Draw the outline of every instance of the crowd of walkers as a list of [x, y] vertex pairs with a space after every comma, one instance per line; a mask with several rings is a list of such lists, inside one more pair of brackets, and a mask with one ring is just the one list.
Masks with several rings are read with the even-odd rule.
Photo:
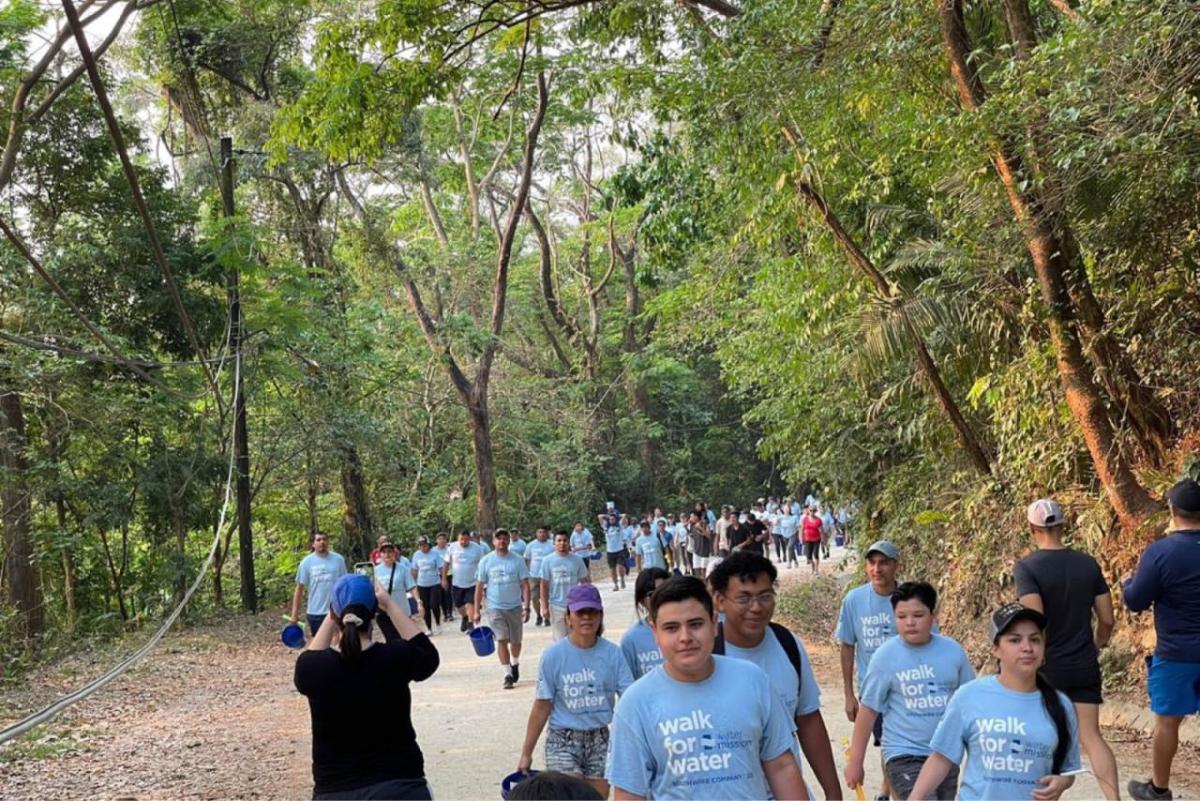
[[[553, 643], [539, 656], [533, 704], [514, 767], [529, 773], [541, 740], [546, 771], [517, 785], [509, 797], [727, 799], [815, 797], [800, 768], [804, 763], [825, 797], [842, 799], [845, 788], [862, 794], [868, 750], [879, 748], [884, 780], [878, 798], [1058, 799], [1082, 772], [1081, 750], [1107, 800], [1120, 797], [1117, 764], [1100, 731], [1101, 676], [1098, 656], [1114, 629], [1112, 594], [1092, 556], [1063, 545], [1066, 518], [1059, 504], [1048, 498], [1031, 503], [1026, 514], [1036, 550], [1016, 565], [1014, 598], [990, 615], [991, 657], [979, 677], [961, 644], [938, 631], [938, 591], [926, 582], [901, 580], [902, 554], [890, 541], [876, 541], [862, 552], [867, 581], [844, 595], [834, 635], [841, 648], [842, 690], [853, 732], [839, 776], [812, 666], [802, 639], [775, 620], [778, 572], [797, 565], [797, 544], [818, 570], [827, 513], [830, 533], [849, 542], [852, 513], [831, 515], [814, 501], [795, 511], [790, 498], [717, 513], [700, 504], [684, 515], [649, 514], [636, 521], [611, 507], [597, 518], [604, 548], [583, 523], [554, 533], [542, 527], [528, 544], [504, 530], [495, 531], [490, 548], [466, 531], [438, 557], [428, 540], [407, 560], [383, 540], [373, 578], [347, 573], [344, 562], [319, 539], [298, 570], [293, 619], [306, 586], [312, 642], [296, 663], [296, 687], [309, 699], [313, 722], [314, 798], [431, 798], [411, 721], [409, 683], [432, 675], [439, 661], [429, 636], [457, 611], [463, 632], [485, 619], [495, 636], [506, 689], [519, 682], [522, 629], [532, 616], [552, 630]], [[1200, 484], [1185, 479], [1168, 491], [1172, 531], [1146, 548], [1136, 571], [1122, 579], [1124, 604], [1134, 613], [1152, 608], [1159, 642], [1149, 664], [1148, 691], [1156, 722], [1150, 778], [1127, 782], [1128, 795], [1137, 799], [1171, 799], [1170, 778], [1182, 718], [1200, 711]], [[631, 571], [638, 620], [616, 644], [604, 637], [603, 583], [620, 593]], [[354, 710], [363, 696], [385, 701], [365, 718]], [[383, 642], [371, 640], [371, 623], [378, 618]]]

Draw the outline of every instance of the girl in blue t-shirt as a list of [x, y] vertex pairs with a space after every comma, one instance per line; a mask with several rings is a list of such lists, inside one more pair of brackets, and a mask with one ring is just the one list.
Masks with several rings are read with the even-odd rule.
[[543, 652], [539, 664], [535, 697], [517, 767], [517, 772], [526, 773], [531, 768], [533, 751], [544, 728], [549, 724], [545, 746], [545, 769], [579, 776], [589, 781], [603, 797], [607, 798], [609, 789], [605, 776], [609, 739], [609, 730], [617, 695], [622, 695], [635, 681], [620, 648], [603, 637], [603, 608], [599, 591], [593, 584], [577, 584], [567, 593], [567, 620], [570, 630], [568, 638], [560, 639]]
[[1055, 801], [1074, 783], [1073, 774], [1080, 770], [1077, 724], [1071, 702], [1038, 673], [1045, 654], [1045, 618], [1040, 612], [1012, 602], [998, 610], [992, 617], [993, 650], [999, 666], [999, 674], [968, 681], [952, 697], [930, 743], [932, 753], [923, 766], [910, 797], [917, 800], [931, 797], [954, 765], [966, 758], [958, 796], [959, 800], [1035, 798], [1044, 801]]
[[638, 622], [626, 631], [621, 640], [621, 648], [635, 679], [640, 678], [662, 664], [662, 655], [646, 618], [649, 612], [649, 600], [654, 591], [669, 579], [670, 575], [665, 569], [657, 567], [648, 567], [639, 574], [635, 584], [635, 609], [638, 615]]

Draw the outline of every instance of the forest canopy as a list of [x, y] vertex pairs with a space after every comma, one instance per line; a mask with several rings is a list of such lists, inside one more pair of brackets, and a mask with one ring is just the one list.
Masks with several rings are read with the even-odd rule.
[[[1200, 398], [1200, 10], [1191, 4], [1099, 0], [884, 2], [877, 0], [501, 0], [450, 4], [428, 0], [85, 0], [66, 9], [27, 0], [0, 8], [0, 223], [0, 504], [3, 528], [2, 672], [78, 635], [104, 636], [159, 620], [181, 598], [218, 543], [193, 611], [282, 601], [312, 534], [325, 530], [348, 557], [363, 558], [381, 534], [411, 546], [417, 535], [463, 529], [565, 527], [604, 508], [674, 510], [818, 490], [837, 503], [857, 502], [864, 528], [903, 544], [910, 572], [958, 589], [954, 602], [973, 612], [991, 604], [1022, 545], [1022, 508], [1051, 493], [1073, 512], [1075, 532], [1115, 577], [1165, 522], [1161, 491], [1197, 465]], [[224, 520], [219, 517], [231, 464], [242, 478]]]

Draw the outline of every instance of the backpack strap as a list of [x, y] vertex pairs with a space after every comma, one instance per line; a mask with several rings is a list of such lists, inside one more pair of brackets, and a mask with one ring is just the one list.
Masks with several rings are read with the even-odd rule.
[[799, 648], [795, 638], [791, 631], [781, 624], [771, 621], [769, 625], [786, 654], [796, 672], [799, 691], [803, 689], [803, 671]]
[[[803, 668], [798, 645], [794, 636], [791, 631], [781, 624], [771, 621], [769, 625], [795, 671], [797, 677], [798, 691], [803, 689]], [[723, 627], [723, 622], [718, 622], [716, 636], [714, 640], [712, 653], [716, 655], [725, 655], [725, 641]]]

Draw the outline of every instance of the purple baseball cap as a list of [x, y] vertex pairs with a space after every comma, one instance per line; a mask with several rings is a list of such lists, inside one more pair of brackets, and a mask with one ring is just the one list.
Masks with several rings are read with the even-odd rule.
[[598, 590], [593, 584], [578, 584], [567, 593], [567, 609], [573, 613], [589, 609], [603, 612], [602, 600]]

